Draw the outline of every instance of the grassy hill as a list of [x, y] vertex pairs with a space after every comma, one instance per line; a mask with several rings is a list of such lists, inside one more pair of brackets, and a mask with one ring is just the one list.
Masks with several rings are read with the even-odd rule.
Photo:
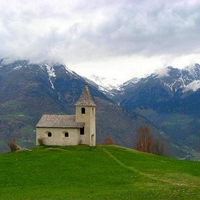
[[137, 152], [133, 150], [114, 146], [104, 146], [90, 147], [82, 146], [64, 147], [35, 147], [30, 151], [18, 152], [14, 153], [0, 154], [0, 199], [7, 200], [17, 199], [24, 200], [34, 200], [38, 199], [43, 200], [80, 199], [142, 199], [191, 199], [200, 199], [200, 162], [178, 160]]

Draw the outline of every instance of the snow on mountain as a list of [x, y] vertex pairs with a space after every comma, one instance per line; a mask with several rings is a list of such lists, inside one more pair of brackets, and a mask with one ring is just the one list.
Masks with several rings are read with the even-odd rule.
[[144, 78], [134, 78], [124, 82], [117, 78], [111, 78], [101, 77], [94, 75], [87, 77], [98, 85], [100, 90], [106, 92], [104, 93], [109, 93], [109, 91], [115, 90], [122, 91], [125, 89], [134, 85], [141, 82], [142, 83], [148, 82], [148, 80], [153, 79], [159, 80], [161, 83], [173, 93], [177, 92], [180, 88], [183, 92], [192, 91], [197, 91], [200, 87], [200, 64], [196, 64], [192, 66], [186, 66], [186, 67], [182, 69], [174, 68], [171, 66], [157, 70], [152, 74]]
[[63, 65], [66, 70], [66, 73], [77, 74], [75, 72], [71, 70], [65, 65]]
[[200, 80], [194, 80], [194, 81], [187, 85], [184, 89], [185, 92], [191, 90], [194, 92], [198, 90], [200, 87]]
[[185, 68], [181, 69], [179, 69], [171, 67], [171, 66], [160, 70], [155, 73], [151, 75], [151, 78], [158, 79], [163, 83], [163, 85], [173, 92], [175, 92], [180, 89], [182, 89], [183, 93], [184, 92], [190, 91], [188, 90], [194, 91], [198, 90], [200, 87], [200, 65], [198, 64], [196, 64], [192, 66], [186, 66]]
[[132, 85], [137, 83], [137, 81], [138, 83], [140, 79], [139, 78], [135, 78], [135, 77], [127, 81], [121, 85], [121, 89], [122, 87], [126, 87], [128, 85]]
[[65, 71], [64, 72], [70, 75], [74, 75], [72, 76], [79, 78], [81, 77], [73, 71], [69, 69], [66, 65], [58, 63], [53, 64], [51, 63], [42, 63], [38, 65], [40, 66], [40, 67], [43, 71], [47, 72], [49, 79], [50, 84], [53, 90], [54, 89], [55, 89], [53, 82], [53, 81], [56, 77], [56, 73], [57, 67], [61, 68]]
[[46, 69], [49, 77], [49, 81], [52, 88], [53, 89], [55, 89], [54, 85], [51, 79], [51, 77], [56, 77], [55, 70], [53, 66], [54, 65], [51, 65], [45, 64]]
[[13, 69], [15, 70], [19, 69], [23, 66], [20, 65], [18, 66], [17, 66]]
[[91, 75], [93, 76], [87, 77], [93, 81], [98, 85], [99, 85], [101, 90], [107, 90], [118, 89], [120, 85], [123, 82], [118, 78], [112, 78], [100, 77], [95, 75]]
[[55, 70], [53, 65], [45, 64], [46, 69], [49, 76], [50, 77], [56, 77]]

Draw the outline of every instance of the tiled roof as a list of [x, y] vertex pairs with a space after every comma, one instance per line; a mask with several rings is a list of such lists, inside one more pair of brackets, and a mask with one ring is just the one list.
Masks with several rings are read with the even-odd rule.
[[62, 127], [63, 128], [81, 128], [85, 125], [84, 124], [83, 122], [76, 122], [75, 119], [75, 115], [54, 115], [44, 114], [36, 126], [37, 127], [46, 127], [50, 128], [51, 127], [58, 128]]
[[88, 88], [88, 84], [86, 83], [85, 87], [79, 99], [75, 105], [76, 106], [96, 106], [96, 105], [93, 100], [89, 90]]

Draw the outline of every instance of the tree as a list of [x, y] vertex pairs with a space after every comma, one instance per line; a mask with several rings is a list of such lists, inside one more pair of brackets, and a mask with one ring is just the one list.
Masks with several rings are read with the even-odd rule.
[[163, 156], [168, 156], [169, 154], [166, 146], [164, 140], [163, 140], [159, 138], [155, 138], [155, 140], [153, 136], [150, 132], [150, 131], [149, 127], [145, 126], [143, 126], [138, 129], [137, 129], [135, 145], [135, 149], [139, 151], [150, 153]]
[[114, 143], [112, 139], [108, 137], [105, 137], [104, 140], [103, 144], [106, 145], [113, 145]]
[[163, 156], [169, 156], [169, 151], [168, 153], [167, 147], [165, 143], [162, 139], [158, 138], [156, 138], [153, 143], [152, 148], [152, 152], [150, 153]]
[[138, 129], [137, 130], [136, 138], [135, 149], [139, 151], [150, 153], [151, 153], [151, 149], [153, 144], [153, 137], [150, 133], [149, 127], [145, 126], [143, 126]]

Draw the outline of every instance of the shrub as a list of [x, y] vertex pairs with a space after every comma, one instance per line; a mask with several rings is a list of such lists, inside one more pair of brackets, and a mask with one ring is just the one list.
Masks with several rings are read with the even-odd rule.
[[40, 146], [44, 146], [45, 145], [44, 142], [44, 138], [40, 138], [42, 137], [38, 138], [38, 142]]
[[81, 139], [78, 141], [78, 145], [81, 145], [82, 144], [82, 140]]
[[106, 145], [113, 145], [114, 143], [112, 139], [108, 137], [106, 137], [105, 139], [104, 137], [104, 141], [103, 144]]
[[7, 142], [8, 145], [11, 151], [13, 152], [17, 150], [19, 150], [18, 145], [16, 145], [15, 140], [15, 139], [12, 140]]

